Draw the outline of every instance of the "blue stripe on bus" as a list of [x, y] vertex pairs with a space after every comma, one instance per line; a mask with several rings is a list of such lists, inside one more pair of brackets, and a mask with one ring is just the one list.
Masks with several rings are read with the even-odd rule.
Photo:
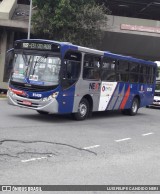
[[61, 51], [62, 55], [63, 58], [65, 54], [68, 50], [72, 50], [73, 52], [73, 50], [78, 51], [78, 47], [77, 46], [69, 45], [63, 45], [63, 47], [61, 47]]

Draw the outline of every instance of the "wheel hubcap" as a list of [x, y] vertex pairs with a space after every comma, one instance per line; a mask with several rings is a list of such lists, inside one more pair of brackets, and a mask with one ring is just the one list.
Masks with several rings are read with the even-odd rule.
[[79, 109], [80, 114], [82, 117], [86, 115], [87, 111], [87, 108], [85, 104], [80, 104]]
[[132, 111], [135, 113], [137, 110], [137, 104], [134, 100], [132, 107]]

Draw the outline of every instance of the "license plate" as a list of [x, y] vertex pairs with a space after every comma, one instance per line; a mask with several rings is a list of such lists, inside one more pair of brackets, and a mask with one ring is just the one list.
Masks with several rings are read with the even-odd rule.
[[33, 104], [29, 101], [24, 101], [22, 102], [24, 105], [28, 105], [31, 106]]

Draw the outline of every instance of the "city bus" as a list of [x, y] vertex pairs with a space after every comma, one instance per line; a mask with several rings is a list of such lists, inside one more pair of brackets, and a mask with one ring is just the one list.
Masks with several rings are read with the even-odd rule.
[[153, 62], [126, 56], [116, 54], [106, 51], [102, 51], [88, 48], [71, 44], [71, 43], [37, 39], [31, 39], [29, 40], [17, 40], [14, 44], [14, 48], [10, 50], [9, 57], [12, 68], [9, 81], [9, 87], [7, 95], [9, 104], [30, 109], [35, 110], [40, 114], [72, 114], [76, 120], [84, 120], [94, 112], [98, 111], [119, 110], [124, 114], [129, 115], [136, 115], [139, 108], [144, 107], [152, 103], [155, 89], [156, 74], [157, 68], [157, 64]]

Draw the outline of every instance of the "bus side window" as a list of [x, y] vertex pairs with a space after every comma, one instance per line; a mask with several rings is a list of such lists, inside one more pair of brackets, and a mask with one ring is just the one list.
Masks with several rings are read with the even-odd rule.
[[86, 54], [84, 57], [83, 72], [83, 79], [99, 80], [100, 78], [100, 71], [101, 57], [96, 55]]
[[62, 85], [64, 89], [69, 87], [75, 83], [78, 79], [80, 75], [81, 65], [82, 54], [79, 52], [72, 51], [68, 51], [65, 55], [64, 60], [63, 76], [62, 81]]
[[123, 60], [119, 60], [117, 61], [116, 70], [116, 81], [128, 82], [129, 80], [129, 66], [128, 61]]
[[154, 82], [155, 68], [151, 66], [149, 68], [149, 83], [153, 84]]
[[142, 83], [147, 83], [147, 66], [146, 66], [142, 64], [140, 65], [140, 69], [139, 82]]
[[135, 62], [129, 62], [129, 70], [130, 72], [129, 77], [129, 81], [132, 83], [138, 83], [139, 81], [139, 76], [140, 64]]
[[116, 81], [116, 70], [115, 72], [116, 68], [116, 60], [112, 58], [108, 57], [104, 57], [102, 63], [101, 73], [101, 77], [102, 81]]

